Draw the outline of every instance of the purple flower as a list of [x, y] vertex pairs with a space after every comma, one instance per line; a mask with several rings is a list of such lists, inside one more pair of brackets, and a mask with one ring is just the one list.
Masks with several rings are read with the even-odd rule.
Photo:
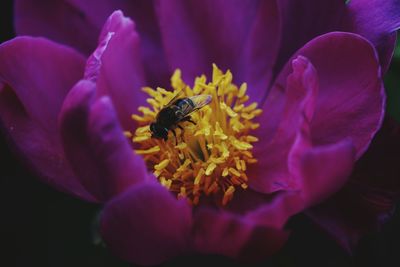
[[[115, 254], [128, 261], [147, 265], [156, 264], [182, 253], [215, 253], [245, 260], [255, 260], [273, 254], [284, 244], [288, 236], [285, 224], [292, 215], [305, 211], [348, 249], [365, 230], [357, 219], [344, 214], [353, 208], [371, 222], [392, 208], [391, 200], [398, 187], [398, 181], [375, 183], [357, 167], [348, 183], [355, 162], [364, 154], [384, 117], [385, 95], [381, 77], [389, 66], [396, 36], [394, 32], [400, 25], [400, 1], [352, 0], [348, 5], [341, 1], [238, 1], [234, 3], [222, 1], [129, 1], [96, 1], [96, 7], [85, 1], [22, 1], [16, 1], [16, 29], [19, 34], [44, 36], [60, 43], [41, 38], [21, 36], [0, 45], [0, 120], [20, 157], [48, 184], [85, 200], [106, 203], [101, 216], [101, 233], [105, 242]], [[154, 97], [147, 101], [140, 88], [145, 86], [171, 88], [169, 78], [177, 67], [182, 71], [182, 81], [177, 71], [172, 80], [172, 89], [185, 88], [184, 83], [196, 88], [186, 89], [186, 94], [199, 90], [214, 93], [212, 107], [195, 115], [209, 120], [185, 129], [184, 144], [176, 148], [172, 139], [165, 142], [146, 138], [145, 122], [154, 117], [153, 110], [142, 109], [143, 116], [133, 116], [139, 107], [165, 103], [170, 93], [146, 89]], [[216, 68], [210, 73], [212, 62], [224, 70], [231, 69], [235, 85], [247, 82], [247, 94], [263, 111], [240, 104], [246, 99], [245, 90], [231, 84], [231, 72], [223, 73]], [[123, 132], [136, 133], [148, 143], [130, 144]], [[330, 197], [344, 186], [343, 190], [317, 207], [309, 209]], [[206, 73], [209, 83], [194, 77]], [[386, 190], [390, 184], [395, 192], [388, 197]], [[221, 151], [221, 157], [212, 159], [214, 151]], [[190, 146], [189, 139], [196, 142], [197, 150]], [[343, 202], [352, 204], [338, 211]], [[142, 157], [143, 149], [153, 150]], [[355, 188], [359, 194], [346, 194]], [[179, 193], [172, 190], [177, 182]], [[398, 157], [398, 151], [394, 151], [392, 159]]]

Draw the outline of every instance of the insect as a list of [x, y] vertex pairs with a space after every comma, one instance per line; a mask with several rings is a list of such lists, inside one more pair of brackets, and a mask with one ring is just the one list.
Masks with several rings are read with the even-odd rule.
[[167, 105], [160, 110], [156, 117], [156, 120], [150, 124], [150, 129], [153, 138], [168, 140], [168, 131], [171, 130], [176, 138], [175, 128], [177, 127], [183, 130], [179, 123], [187, 121], [196, 124], [192, 120], [190, 114], [195, 111], [198, 110], [211, 102], [213, 96], [209, 95], [198, 95], [190, 97], [178, 98], [179, 94], [178, 92], [170, 101]]

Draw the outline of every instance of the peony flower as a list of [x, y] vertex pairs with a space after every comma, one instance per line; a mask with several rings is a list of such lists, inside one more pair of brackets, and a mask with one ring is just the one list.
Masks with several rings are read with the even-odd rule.
[[[235, 3], [220, 1], [135, 1], [96, 1], [96, 5], [73, 0], [44, 2], [16, 1], [16, 28], [19, 34], [44, 36], [60, 43], [40, 37], [21, 36], [0, 45], [0, 115], [2, 126], [22, 159], [48, 184], [84, 200], [105, 203], [100, 219], [100, 231], [105, 243], [114, 254], [128, 261], [146, 265], [156, 264], [183, 253], [211, 253], [252, 261], [269, 256], [281, 248], [289, 234], [284, 225], [291, 216], [304, 211], [348, 248], [361, 233], [350, 216], [339, 214], [347, 209], [337, 210], [337, 203], [358, 203], [350, 207], [363, 207], [370, 220], [393, 206], [382, 193], [373, 203], [363, 187], [387, 189], [388, 182], [374, 183], [356, 168], [356, 178], [350, 178], [354, 165], [368, 148], [384, 117], [385, 97], [382, 79], [392, 56], [396, 30], [400, 24], [398, 1], [374, 1], [352, 0], [348, 5], [341, 1], [239, 1]], [[199, 94], [212, 95], [212, 102], [193, 114], [194, 124], [183, 122], [175, 138], [171, 131], [167, 141], [151, 138], [149, 125], [174, 96], [190, 97]], [[350, 189], [354, 183], [361, 194], [349, 196], [341, 192], [324, 202], [341, 188]], [[121, 11], [115, 11], [105, 22], [106, 16], [119, 7], [130, 16], [126, 18]], [[361, 196], [368, 202], [351, 202]], [[379, 203], [388, 203], [383, 210]], [[374, 202], [376, 210], [369, 212]]]

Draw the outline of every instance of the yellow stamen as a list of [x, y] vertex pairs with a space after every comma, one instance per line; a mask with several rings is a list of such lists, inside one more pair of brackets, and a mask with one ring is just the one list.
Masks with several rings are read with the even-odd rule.
[[[142, 88], [150, 97], [146, 100], [150, 107], [138, 107], [142, 115], [133, 114], [131, 118], [138, 123], [139, 127], [133, 132], [128, 131], [124, 132], [127, 137], [135, 143], [136, 153], [142, 155], [147, 164], [161, 184], [176, 194], [178, 198], [185, 198], [194, 205], [198, 204], [201, 198], [214, 194], [222, 205], [226, 205], [233, 197], [235, 191], [247, 189], [248, 178], [245, 173], [249, 164], [257, 162], [252, 153], [253, 143], [258, 141], [257, 137], [250, 135], [251, 131], [259, 127], [259, 124], [251, 121], [261, 114], [261, 109], [257, 109], [257, 103], [246, 104], [250, 97], [246, 94], [247, 84], [243, 83], [239, 88], [231, 82], [233, 78], [231, 71], [224, 73], [213, 64], [212, 81], [208, 82], [204, 75], [195, 79], [193, 89], [183, 82], [180, 70], [176, 70], [171, 79], [172, 91], [161, 88], [153, 89], [148, 87]], [[195, 125], [188, 122], [179, 123], [183, 130], [176, 128], [177, 140], [170, 131], [167, 141], [152, 138], [149, 127], [150, 123], [154, 122], [159, 111], [174, 97], [177, 92], [181, 92], [179, 97], [189, 97], [201, 94], [211, 95], [213, 99], [210, 103], [194, 113], [190, 114]]]

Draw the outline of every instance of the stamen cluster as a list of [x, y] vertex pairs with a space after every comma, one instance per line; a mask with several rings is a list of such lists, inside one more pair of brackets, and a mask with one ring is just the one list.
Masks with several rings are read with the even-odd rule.
[[[232, 83], [233, 76], [229, 70], [224, 73], [214, 65], [212, 81], [208, 82], [204, 75], [195, 79], [193, 89], [183, 82], [180, 70], [176, 70], [171, 79], [173, 91], [168, 91], [162, 88], [153, 89], [148, 87], [142, 89], [151, 97], [146, 100], [151, 107], [139, 107], [140, 115], [132, 114], [132, 119], [136, 121], [139, 125], [135, 132], [126, 132], [127, 136], [135, 143], [136, 153], [142, 155], [148, 167], [158, 179], [160, 183], [181, 198], [186, 198], [192, 205], [197, 205], [202, 197], [212, 195], [216, 197], [218, 203], [225, 205], [232, 199], [235, 190], [246, 190], [248, 179], [246, 172], [248, 165], [257, 162], [252, 153], [253, 143], [259, 140], [248, 133], [259, 127], [258, 123], [253, 122], [253, 119], [260, 115], [262, 110], [257, 108], [257, 103], [247, 104], [249, 97], [246, 93], [247, 87], [246, 82], [238, 87]], [[157, 114], [174, 96], [178, 91], [183, 98], [201, 94], [212, 95], [212, 100], [210, 104], [191, 114], [194, 124], [187, 122], [180, 123], [184, 131], [176, 127], [177, 141], [170, 131], [168, 141], [152, 138], [149, 126], [151, 122], [155, 121]]]

